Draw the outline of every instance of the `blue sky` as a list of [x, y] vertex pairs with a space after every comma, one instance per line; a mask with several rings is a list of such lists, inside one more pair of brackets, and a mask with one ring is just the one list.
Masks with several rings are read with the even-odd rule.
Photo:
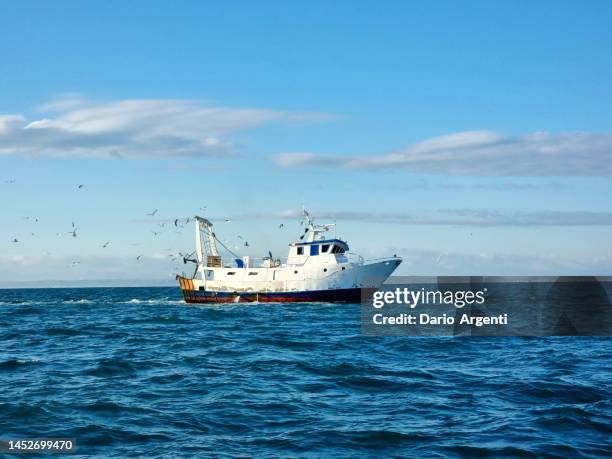
[[[203, 212], [217, 219], [220, 236], [240, 245], [239, 234], [251, 243], [240, 251], [259, 257], [271, 249], [280, 256], [300, 231], [298, 212], [303, 203], [326, 221], [338, 221], [338, 235], [348, 239], [354, 251], [373, 257], [397, 253], [406, 258], [400, 274], [610, 274], [612, 267], [611, 225], [612, 125], [612, 27], [612, 3], [594, 2], [310, 2], [306, 4], [236, 2], [212, 3], [105, 2], [100, 4], [23, 2], [5, 5], [0, 20], [0, 170], [0, 277], [5, 283], [42, 280], [134, 280], [154, 282], [170, 279], [180, 266], [167, 255], [193, 249], [192, 226], [177, 230], [159, 227], [162, 222]], [[73, 220], [79, 237], [68, 236]], [[144, 216], [158, 207], [156, 217]]]

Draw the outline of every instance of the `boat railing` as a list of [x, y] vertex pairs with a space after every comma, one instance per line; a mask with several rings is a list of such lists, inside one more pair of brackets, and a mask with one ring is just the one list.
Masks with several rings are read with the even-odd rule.
[[[215, 256], [208, 256], [205, 262], [205, 267], [230, 268], [263, 268], [261, 267], [274, 268], [289, 264], [287, 259], [265, 257], [259, 258], [234, 258]], [[363, 264], [365, 261], [362, 256], [351, 252], [346, 252], [339, 254], [335, 254], [336, 260], [340, 263], [348, 263]], [[291, 262], [291, 266], [297, 266], [295, 256]], [[306, 257], [300, 264], [304, 264], [309, 257]]]
[[242, 258], [223, 258], [219, 256], [214, 256], [216, 257], [208, 256], [206, 262], [205, 267], [243, 268], [257, 268], [266, 267], [271, 268], [280, 267], [286, 261], [279, 258], [272, 258], [268, 257], [258, 258], [253, 258], [249, 257], [248, 259]]
[[363, 264], [364, 263], [364, 259], [362, 256], [355, 253], [349, 252], [345, 252], [345, 253], [338, 256], [336, 257], [339, 258], [343, 256], [346, 257], [347, 261], [351, 263]]

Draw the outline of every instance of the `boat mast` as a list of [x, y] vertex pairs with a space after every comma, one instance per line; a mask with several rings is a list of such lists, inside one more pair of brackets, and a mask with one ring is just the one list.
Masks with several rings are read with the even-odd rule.
[[215, 236], [212, 230], [212, 223], [208, 220], [204, 218], [196, 216], [195, 218], [196, 224], [195, 234], [196, 250], [196, 256], [199, 264], [203, 263], [204, 252], [208, 255], [215, 256], [219, 256]]
[[324, 239], [324, 234], [332, 228], [333, 226], [335, 231], [336, 224], [334, 222], [333, 224], [315, 225], [314, 219], [306, 209], [302, 209], [307, 223], [308, 232], [307, 230], [306, 242], [312, 242]]

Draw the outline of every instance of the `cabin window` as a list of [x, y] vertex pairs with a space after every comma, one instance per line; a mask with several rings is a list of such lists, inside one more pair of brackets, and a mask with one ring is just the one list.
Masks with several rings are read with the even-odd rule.
[[294, 274], [298, 274], [298, 271], [296, 270], [295, 269]]
[[235, 275], [235, 272], [227, 272], [227, 274], [228, 276]]
[[341, 269], [344, 270], [347, 268], [343, 266]]
[[319, 254], [319, 245], [311, 245], [310, 248], [310, 254], [311, 256], [315, 256]]
[[340, 253], [340, 254], [345, 252], [345, 249], [342, 247], [338, 245], [334, 245], [332, 251], [333, 254], [337, 254]]
[[327, 272], [327, 268], [324, 268], [323, 271], [326, 272]]
[[304, 249], [304, 247], [303, 246], [299, 246], [298, 248], [297, 246], [297, 255], [303, 255]]
[[330, 245], [331, 244], [323, 244], [321, 247], [321, 253], [327, 253], [329, 249]]
[[256, 272], [249, 272], [248, 274], [249, 276], [253, 276], [259, 274]]

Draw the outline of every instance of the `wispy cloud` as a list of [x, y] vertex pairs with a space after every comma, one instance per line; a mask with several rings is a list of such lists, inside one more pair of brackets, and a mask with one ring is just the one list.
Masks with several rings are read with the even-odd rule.
[[13, 154], [88, 157], [149, 157], [182, 156], [201, 157], [226, 155], [234, 149], [234, 134], [267, 124], [278, 122], [318, 122], [334, 119], [331, 115], [320, 113], [283, 111], [265, 109], [224, 107], [193, 100], [126, 100], [110, 102], [89, 101], [77, 96], [71, 96], [50, 102], [39, 108], [45, 116], [31, 120], [17, 114], [0, 115], [0, 156]]
[[[349, 211], [330, 212], [318, 211], [311, 212], [316, 216], [317, 221], [326, 222], [334, 220], [392, 224], [417, 225], [498, 227], [503, 226], [527, 227], [540, 226], [612, 226], [612, 212], [566, 211], [533, 211], [511, 212], [471, 209], [440, 209], [434, 212], [424, 213], [390, 212]], [[287, 211], [264, 213], [251, 213], [231, 216], [233, 220], [280, 220], [301, 218], [302, 212], [297, 210], [285, 210]]]
[[395, 275], [401, 275], [418, 273], [423, 276], [447, 276], [484, 275], [488, 276], [519, 275], [604, 275], [612, 270], [612, 257], [603, 254], [597, 257], [584, 256], [580, 257], [525, 255], [516, 255], [505, 253], [476, 253], [454, 252], [423, 250], [412, 248], [390, 246], [381, 248], [373, 253], [362, 253], [366, 258], [386, 256], [392, 252], [404, 259]]
[[284, 167], [303, 166], [333, 166], [348, 170], [377, 170], [402, 168], [410, 172], [438, 174], [487, 176], [612, 176], [612, 134], [598, 134], [582, 132], [570, 132], [554, 134], [545, 132], [538, 132], [521, 136], [506, 136], [490, 131], [467, 131], [439, 137], [413, 144], [399, 151], [385, 154], [361, 155], [322, 155], [304, 152], [279, 154], [273, 157], [275, 163]]
[[[193, 270], [192, 265], [183, 265], [181, 261], [171, 259], [166, 252], [145, 254], [139, 259], [135, 256], [53, 255], [12, 255], [0, 254], [0, 286], [36, 280], [52, 281], [60, 279], [66, 281], [105, 281], [123, 279], [130, 280], [141, 279], [165, 280], [167, 285], [174, 285], [174, 277], [176, 273]], [[128, 280], [124, 285], [130, 285]], [[137, 283], [131, 285], [143, 285]]]

